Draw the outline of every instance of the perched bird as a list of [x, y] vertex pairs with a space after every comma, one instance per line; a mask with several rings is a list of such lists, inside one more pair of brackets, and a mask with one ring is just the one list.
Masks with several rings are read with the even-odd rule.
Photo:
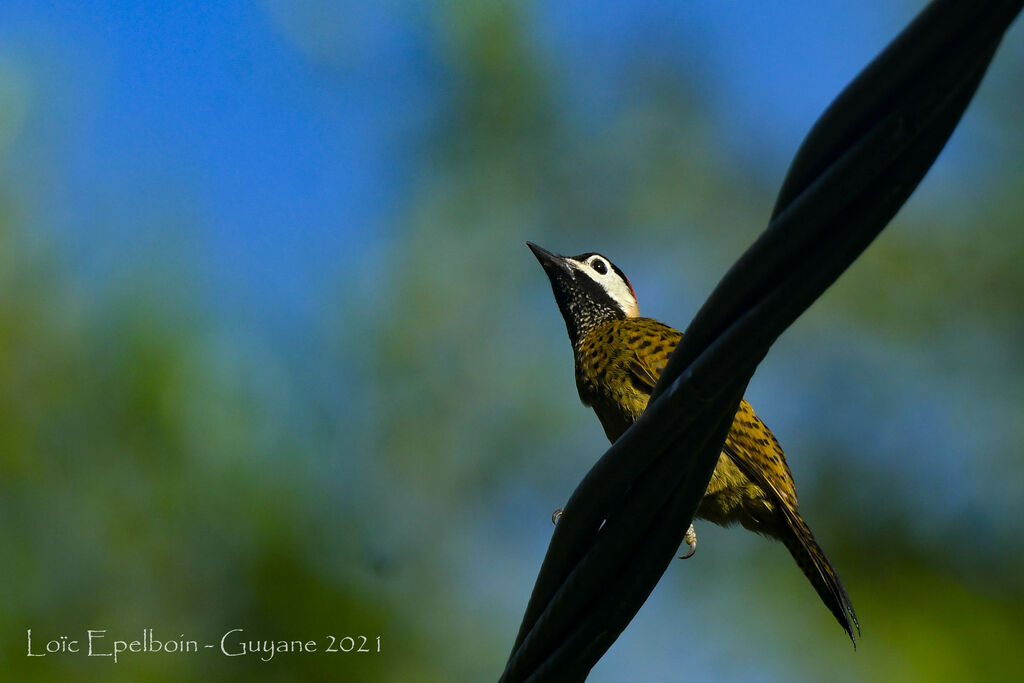
[[[549, 277], [555, 297], [562, 314], [574, 352], [576, 384], [582, 402], [593, 408], [612, 443], [644, 412], [656, 382], [682, 336], [680, 332], [654, 319], [640, 317], [635, 291], [624, 273], [604, 256], [592, 252], [565, 258], [527, 242]], [[778, 441], [754, 412], [746, 400], [742, 400], [696, 517], [724, 526], [738, 523], [747, 529], [782, 541], [828, 608], [855, 643], [854, 627], [859, 627], [854, 609], [842, 582], [799, 513], [794, 481]], [[692, 555], [696, 547], [696, 535], [691, 524], [686, 537]]]

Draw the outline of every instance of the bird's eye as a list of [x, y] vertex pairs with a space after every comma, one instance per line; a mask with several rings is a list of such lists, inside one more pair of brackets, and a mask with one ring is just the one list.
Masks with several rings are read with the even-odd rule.
[[600, 259], [594, 259], [591, 264], [592, 268], [597, 272], [602, 275], [607, 274], [607, 267], [604, 261]]

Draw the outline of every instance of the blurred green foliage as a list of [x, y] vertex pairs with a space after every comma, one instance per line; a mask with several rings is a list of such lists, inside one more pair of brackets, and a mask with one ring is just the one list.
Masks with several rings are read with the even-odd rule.
[[[368, 272], [340, 274], [335, 326], [298, 355], [223, 324], [189, 274], [199, 269], [194, 255], [180, 254], [184, 272], [167, 272], [147, 261], [129, 265], [112, 288], [90, 289], [34, 229], [31, 201], [0, 193], [0, 541], [4, 548], [0, 667], [11, 680], [360, 680], [431, 681], [494, 679], [502, 668], [551, 528], [547, 519], [606, 445], [594, 418], [577, 405], [565, 335], [543, 276], [522, 244], [527, 238], [566, 253], [600, 249], [630, 274], [646, 312], [682, 327], [716, 280], [763, 225], [773, 197], [755, 169], [723, 152], [694, 79], [665, 63], [636, 62], [620, 74], [630, 96], [603, 117], [581, 123], [559, 101], [569, 75], [532, 38], [529, 12], [514, 4], [446, 2], [436, 8], [436, 40], [444, 65], [443, 112], [417, 146], [415, 179]], [[865, 635], [855, 655], [782, 550], [738, 531], [704, 527], [697, 559], [672, 567], [636, 622], [593, 673], [596, 680], [661, 680], [675, 671], [711, 678], [810, 680], [1007, 680], [1024, 670], [1024, 522], [1023, 397], [1020, 390], [1024, 353], [1021, 127], [1007, 112], [1024, 106], [1022, 93], [995, 76], [967, 115], [985, 118], [988, 172], [916, 199], [847, 275], [780, 342], [751, 386], [751, 399], [788, 448], [808, 519], [845, 579]], [[132, 638], [143, 629], [210, 642], [238, 626], [258, 639], [325, 639], [326, 634], [383, 636], [383, 655], [278, 655], [272, 662], [208, 655], [127, 657], [115, 667], [70, 656], [24, 657], [25, 629], [49, 638], [107, 627], [112, 637]], [[33, 120], [19, 99], [0, 122], [0, 155]], [[995, 59], [999, 73], [1019, 72], [1020, 46], [1009, 46]]]

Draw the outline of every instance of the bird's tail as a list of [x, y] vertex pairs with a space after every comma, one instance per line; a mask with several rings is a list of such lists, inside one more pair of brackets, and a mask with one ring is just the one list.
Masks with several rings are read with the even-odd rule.
[[[860, 627], [851, 601], [838, 575], [806, 524], [798, 514], [786, 514], [790, 534], [785, 534], [781, 540], [821, 598], [856, 646], [856, 637], [860, 635]], [[854, 628], [858, 631], [855, 637]]]

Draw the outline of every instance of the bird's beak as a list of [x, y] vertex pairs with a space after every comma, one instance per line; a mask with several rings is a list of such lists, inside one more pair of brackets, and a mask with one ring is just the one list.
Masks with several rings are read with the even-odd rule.
[[566, 258], [553, 253], [527, 240], [526, 244], [532, 251], [549, 276], [549, 278], [553, 278], [557, 276], [572, 278], [572, 272], [567, 262]]

